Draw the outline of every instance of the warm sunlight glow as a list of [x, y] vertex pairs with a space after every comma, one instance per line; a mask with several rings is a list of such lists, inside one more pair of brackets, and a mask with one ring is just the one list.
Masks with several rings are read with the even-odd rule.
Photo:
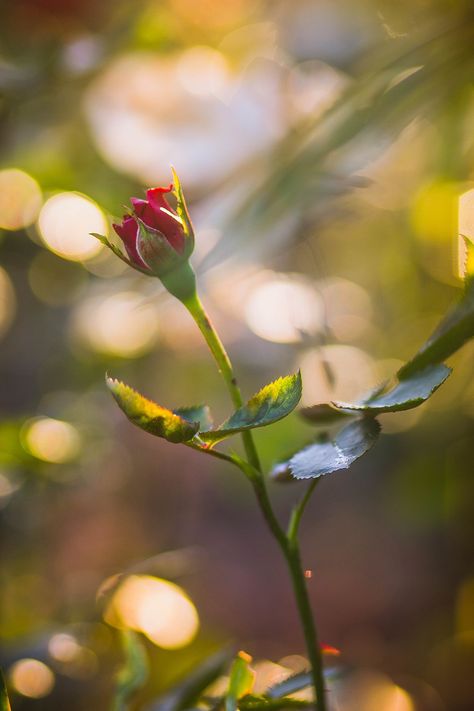
[[180, 587], [166, 580], [146, 575], [134, 575], [127, 578], [115, 592], [105, 614], [106, 622], [119, 627], [125, 626], [143, 633], [156, 645], [166, 649], [175, 649], [183, 647], [191, 642], [198, 630], [199, 620], [195, 606]]
[[459, 275], [462, 279], [467, 275], [474, 275], [474, 188], [462, 194], [459, 198], [458, 225], [459, 237]]
[[29, 698], [37, 699], [45, 697], [52, 691], [55, 681], [54, 675], [50, 668], [40, 661], [33, 659], [26, 658], [18, 661], [11, 667], [9, 673], [11, 684], [18, 693]]
[[73, 318], [73, 330], [83, 345], [94, 351], [104, 354], [125, 357], [137, 357], [148, 351], [155, 343], [158, 332], [158, 323], [156, 308], [152, 303], [145, 301], [143, 297], [133, 292], [120, 292], [110, 296], [94, 297], [83, 302], [79, 306]]
[[39, 418], [27, 425], [26, 431], [24, 439], [27, 447], [31, 454], [41, 460], [53, 463], [63, 463], [72, 460], [79, 452], [81, 443], [79, 434], [75, 427], [66, 422], [50, 418]]
[[42, 197], [39, 185], [31, 176], [21, 170], [13, 169], [0, 170], [0, 228], [11, 230], [18, 230], [32, 224], [36, 219], [41, 206]]
[[228, 68], [226, 59], [221, 53], [210, 47], [202, 46], [196, 46], [188, 49], [184, 52], [179, 61], [177, 67], [177, 74], [184, 88], [190, 93], [204, 96], [208, 94], [217, 94], [226, 87], [228, 80]]
[[340, 699], [341, 707], [346, 711], [390, 711], [415, 711], [415, 706], [410, 695], [403, 689], [396, 685], [385, 675], [369, 671], [357, 673], [343, 685], [342, 698]]
[[67, 663], [72, 661], [81, 654], [82, 647], [72, 635], [64, 633], [58, 633], [53, 635], [49, 641], [48, 650], [52, 658], [58, 661]]
[[13, 320], [16, 309], [16, 301], [15, 294], [12, 283], [6, 271], [0, 266], [0, 337], [8, 330]]
[[247, 323], [254, 333], [267, 340], [280, 343], [290, 343], [300, 341], [304, 335], [313, 335], [319, 331], [323, 324], [324, 311], [321, 299], [316, 290], [301, 277], [290, 275], [274, 275], [266, 281], [258, 285], [250, 292], [245, 305], [245, 315]]
[[361, 396], [379, 383], [380, 377], [374, 360], [366, 353], [360, 349], [352, 346], [338, 345], [330, 345], [306, 351], [303, 355], [299, 364], [304, 384], [303, 397], [303, 404], [308, 405], [326, 402], [330, 400], [337, 399], [348, 401]]
[[104, 234], [108, 233], [108, 226], [104, 215], [98, 206], [89, 198], [73, 192], [65, 192], [53, 196], [46, 201], [40, 213], [38, 221], [38, 228], [43, 241], [52, 252], [66, 259], [73, 261], [80, 261], [89, 259], [99, 253], [102, 247], [101, 243], [88, 233], [94, 232]]

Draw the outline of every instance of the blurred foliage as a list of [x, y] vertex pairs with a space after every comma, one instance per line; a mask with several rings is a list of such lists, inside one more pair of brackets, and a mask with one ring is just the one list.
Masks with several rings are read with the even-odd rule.
[[[170, 162], [179, 169], [196, 231], [195, 266], [205, 284], [205, 301], [231, 352], [246, 396], [280, 374], [302, 369], [304, 406], [331, 401], [353, 402], [398, 372], [460, 297], [461, 273], [471, 273], [474, 226], [472, 93], [474, 16], [471, 1], [431, 0], [405, 2], [329, 0], [129, 1], [20, 0], [2, 4], [0, 71], [0, 359], [2, 376], [0, 439], [0, 519], [3, 558], [0, 607], [0, 665], [5, 669], [13, 711], [108, 708], [113, 704], [115, 671], [124, 663], [119, 633], [104, 622], [100, 589], [122, 572], [161, 577], [187, 590], [199, 613], [200, 630], [183, 648], [164, 649], [139, 632], [150, 665], [149, 680], [135, 695], [131, 709], [185, 709], [212, 682], [220, 699], [229, 689], [221, 656], [204, 661], [232, 637], [262, 661], [256, 662], [255, 698], [292, 674], [305, 673], [301, 638], [276, 552], [262, 532], [246, 488], [218, 462], [139, 433], [117, 411], [102, 382], [107, 369], [163, 403], [209, 402], [219, 423], [230, 413], [227, 398], [190, 319], [149, 281], [124, 267], [86, 234], [106, 230], [113, 214], [150, 184], [168, 184]], [[323, 639], [340, 648], [343, 674], [334, 685], [335, 702], [344, 710], [471, 711], [474, 619], [472, 451], [474, 404], [472, 342], [454, 356], [441, 347], [434, 360], [448, 358], [454, 375], [418, 409], [379, 416], [385, 435], [367, 459], [321, 483], [302, 532], [305, 564], [314, 574], [311, 589]], [[256, 435], [266, 469], [306, 444], [314, 430], [295, 414]], [[442, 326], [455, 329], [461, 345], [473, 320], [457, 308]], [[282, 514], [286, 514], [300, 490], [298, 484], [272, 491]], [[430, 347], [416, 356], [432, 363]], [[192, 542], [194, 548], [185, 558], [178, 552]]]

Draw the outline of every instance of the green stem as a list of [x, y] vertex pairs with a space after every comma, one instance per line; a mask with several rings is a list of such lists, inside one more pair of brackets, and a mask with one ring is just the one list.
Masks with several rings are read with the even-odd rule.
[[[259, 507], [269, 529], [279, 546], [287, 564], [303, 629], [316, 697], [316, 711], [326, 711], [323, 669], [322, 659], [304, 575], [302, 568], [297, 540], [297, 533], [303, 511], [315, 485], [310, 486], [302, 501], [292, 514], [288, 536], [282, 528], [273, 510], [251, 431], [241, 432], [248, 463], [235, 455], [230, 458], [245, 474], [252, 484]], [[241, 393], [228, 355], [203, 306], [195, 289], [192, 294], [181, 299], [198, 326], [214, 358], [227, 386], [234, 406], [239, 409], [243, 404]], [[229, 459], [228, 454], [219, 458]]]
[[[229, 392], [233, 403], [236, 408], [240, 408], [243, 404], [242, 396], [233, 369], [232, 365], [225, 348], [206, 313], [202, 303], [196, 291], [193, 292], [183, 303], [191, 314], [202, 334], [214, 358], [227, 386]], [[252, 435], [250, 431], [246, 431], [241, 434], [248, 461], [258, 470], [260, 470], [260, 464], [259, 459]]]
[[287, 537], [290, 543], [292, 543], [297, 540], [297, 538], [302, 516], [307, 505], [320, 479], [314, 479], [308, 487], [300, 502], [295, 507], [292, 512], [287, 531]]

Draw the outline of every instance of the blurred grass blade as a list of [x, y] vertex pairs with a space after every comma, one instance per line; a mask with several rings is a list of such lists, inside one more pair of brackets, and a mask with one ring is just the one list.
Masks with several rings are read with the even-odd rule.
[[463, 296], [456, 306], [444, 318], [431, 336], [412, 359], [399, 370], [398, 374], [399, 378], [405, 379], [429, 365], [436, 364], [443, 361], [464, 345], [467, 341], [474, 337], [474, 278], [468, 278], [465, 283], [465, 288]]
[[388, 392], [353, 403], [334, 401], [332, 405], [345, 411], [350, 410], [374, 415], [387, 412], [394, 412], [412, 409], [422, 404], [442, 385], [451, 373], [451, 369], [442, 364], [440, 365], [430, 366], [407, 377], [402, 379]]
[[283, 698], [270, 698], [263, 696], [247, 695], [240, 699], [238, 705], [240, 711], [278, 711], [281, 709], [305, 709], [314, 706], [314, 702], [300, 699], [281, 697]]
[[207, 659], [195, 669], [193, 670], [177, 685], [173, 689], [151, 706], [150, 711], [182, 711], [195, 705], [206, 688], [216, 680], [219, 676], [223, 674], [231, 658], [231, 653], [227, 650], [221, 650]]
[[0, 711], [11, 711], [11, 708], [9, 700], [8, 694], [4, 677], [2, 670], [0, 670]]
[[145, 431], [174, 443], [181, 443], [190, 440], [199, 429], [199, 422], [190, 422], [171, 411], [146, 398], [126, 384], [118, 380], [107, 377], [106, 382], [109, 389], [112, 393], [119, 406], [131, 422]]
[[277, 683], [270, 687], [265, 694], [271, 698], [280, 698], [304, 689], [312, 685], [312, 678], [309, 672], [304, 671], [294, 674], [286, 679]]
[[246, 405], [240, 408], [217, 429], [199, 433], [200, 438], [209, 442], [216, 442], [239, 432], [268, 425], [285, 417], [294, 410], [300, 400], [302, 389], [301, 375], [299, 372], [292, 375], [282, 377], [264, 387], [249, 400]]
[[225, 711], [237, 711], [239, 699], [252, 691], [253, 685], [255, 678], [255, 672], [251, 669], [249, 665], [252, 660], [252, 658], [244, 652], [240, 651], [234, 661], [231, 668], [228, 691], [225, 698]]
[[117, 680], [115, 696], [112, 706], [112, 711], [128, 711], [130, 707], [129, 702], [133, 697], [135, 693], [143, 687], [147, 680], [148, 676], [148, 662], [145, 650], [136, 633], [128, 630], [121, 632], [122, 644], [125, 655], [125, 661], [123, 666], [117, 676]]

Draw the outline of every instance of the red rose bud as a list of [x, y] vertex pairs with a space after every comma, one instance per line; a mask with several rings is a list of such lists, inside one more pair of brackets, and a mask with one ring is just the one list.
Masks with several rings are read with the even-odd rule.
[[131, 266], [150, 275], [161, 277], [173, 271], [188, 259], [194, 247], [193, 232], [178, 181], [176, 194], [179, 214], [173, 210], [167, 201], [165, 195], [173, 190], [173, 186], [153, 188], [147, 191], [147, 199], [131, 198], [133, 213], [124, 216], [121, 224], [113, 224], [114, 229], [122, 241]]

